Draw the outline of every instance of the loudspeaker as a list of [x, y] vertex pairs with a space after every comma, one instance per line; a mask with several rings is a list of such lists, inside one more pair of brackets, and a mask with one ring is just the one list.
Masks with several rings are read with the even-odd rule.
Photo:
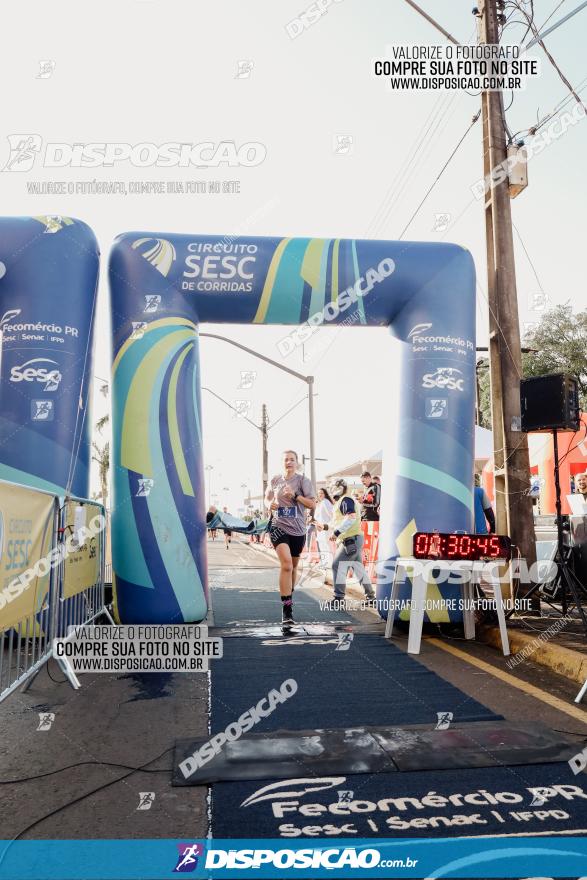
[[534, 432], [558, 430], [567, 431], [578, 431], [580, 426], [579, 411], [578, 382], [575, 377], [567, 374], [552, 374], [520, 380], [521, 412], [521, 432]]

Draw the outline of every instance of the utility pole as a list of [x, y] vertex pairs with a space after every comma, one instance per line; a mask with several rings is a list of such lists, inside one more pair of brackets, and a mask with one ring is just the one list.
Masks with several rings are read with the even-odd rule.
[[262, 404], [262, 418], [261, 422], [262, 444], [262, 493], [264, 499], [267, 488], [268, 480], [268, 445], [267, 441], [268, 437], [268, 419], [267, 408], [265, 404]]
[[[522, 370], [521, 350], [509, 186], [507, 176], [499, 175], [494, 181], [491, 171], [507, 163], [507, 146], [502, 91], [489, 91], [482, 94], [484, 172], [486, 181], [491, 179], [491, 189], [485, 193], [486, 240], [488, 277], [489, 339], [497, 530], [508, 534], [529, 568], [536, 560], [534, 525], [531, 499], [529, 495], [530, 472], [527, 435], [520, 431], [521, 412], [519, 386]], [[499, 37], [498, 0], [481, 0], [479, 7], [480, 43], [498, 45]], [[520, 584], [520, 595], [524, 595], [530, 584]]]
[[311, 472], [310, 479], [315, 491], [316, 491], [316, 474], [315, 441], [314, 397], [314, 376], [307, 376], [308, 386], [309, 412], [309, 429], [310, 451], [310, 468]]

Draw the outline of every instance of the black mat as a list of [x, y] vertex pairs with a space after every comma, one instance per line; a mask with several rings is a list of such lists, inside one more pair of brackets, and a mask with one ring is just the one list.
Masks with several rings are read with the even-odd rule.
[[180, 763], [205, 743], [208, 739], [176, 740], [172, 785], [199, 785], [216, 781], [289, 778], [296, 775], [305, 774], [313, 777], [340, 773], [343, 768], [349, 774], [392, 772], [396, 769], [393, 761], [371, 733], [364, 730], [314, 730], [310, 731], [281, 731], [271, 734], [247, 734], [235, 742], [226, 744], [216, 756], [186, 779], [179, 767]]
[[277, 731], [271, 734], [244, 734], [237, 742], [227, 742], [216, 755], [186, 778], [178, 765], [208, 742], [208, 738], [177, 740], [175, 749], [173, 785], [200, 785], [212, 782], [275, 779], [287, 779], [301, 774], [313, 777], [328, 775], [401, 772], [512, 766], [567, 761], [576, 754], [577, 744], [568, 736], [553, 731], [540, 724], [517, 724], [501, 721], [456, 725], [444, 730], [432, 730], [426, 726], [384, 728], [378, 727], [344, 730]]

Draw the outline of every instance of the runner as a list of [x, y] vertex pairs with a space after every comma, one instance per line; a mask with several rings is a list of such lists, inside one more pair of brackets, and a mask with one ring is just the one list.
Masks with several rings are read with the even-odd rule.
[[308, 478], [296, 472], [299, 466], [297, 453], [292, 450], [286, 450], [283, 454], [283, 473], [272, 478], [265, 494], [265, 502], [271, 513], [269, 533], [272, 544], [276, 551], [280, 564], [279, 586], [282, 604], [282, 622], [286, 627], [294, 624], [292, 597], [296, 581], [298, 563], [305, 541], [305, 522], [306, 510], [313, 511], [315, 507], [314, 488]]
[[[217, 513], [217, 509], [215, 506], [211, 505], [206, 515], [206, 523], [208, 524], [213, 520]], [[217, 528], [212, 528], [208, 530], [211, 537], [212, 541], [215, 541], [217, 534]]]
[[[224, 535], [225, 549], [229, 550], [232, 536], [232, 530], [228, 528], [223, 529]], [[223, 513], [230, 515], [226, 507], [223, 508]]]

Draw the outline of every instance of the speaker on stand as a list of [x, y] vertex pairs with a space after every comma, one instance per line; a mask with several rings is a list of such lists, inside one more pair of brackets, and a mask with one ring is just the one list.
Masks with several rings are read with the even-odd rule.
[[[587, 589], [577, 577], [572, 567], [572, 555], [564, 540], [564, 523], [562, 514], [558, 441], [558, 431], [578, 431], [581, 426], [577, 378], [567, 374], [550, 374], [521, 380], [520, 387], [521, 413], [521, 432], [547, 432], [553, 434], [557, 548], [555, 560], [558, 566], [558, 582], [560, 586], [562, 611], [566, 615], [569, 597], [576, 607], [582, 620], [584, 629], [587, 635], [587, 618], [582, 603], [581, 595], [587, 598]], [[546, 585], [539, 582], [526, 594], [525, 599]]]

